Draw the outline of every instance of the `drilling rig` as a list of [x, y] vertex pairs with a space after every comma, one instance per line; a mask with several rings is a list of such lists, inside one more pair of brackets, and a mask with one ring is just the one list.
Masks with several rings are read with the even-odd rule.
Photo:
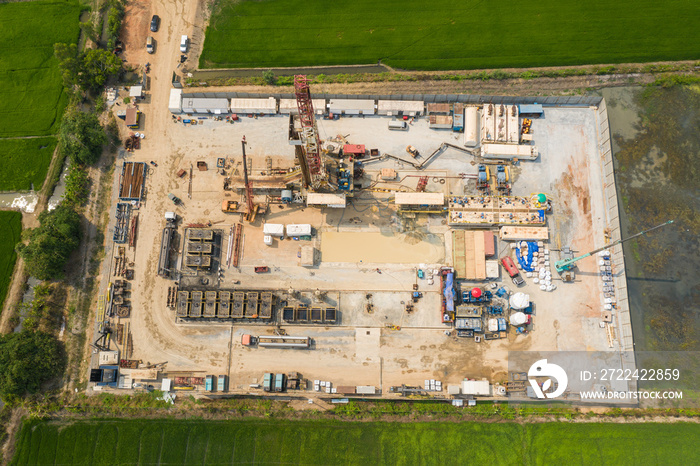
[[242, 146], [243, 168], [244, 175], [245, 193], [247, 205], [247, 212], [245, 216], [245, 220], [251, 223], [255, 220], [256, 215], [258, 211], [259, 206], [253, 204], [253, 194], [252, 185], [248, 177], [248, 172], [245, 147], [246, 149], [246, 140], [244, 135], [242, 141]]
[[305, 75], [294, 75], [294, 87], [301, 126], [300, 138], [302, 142], [302, 146], [296, 146], [296, 154], [300, 164], [303, 177], [303, 184], [305, 188], [309, 188], [313, 190], [328, 186], [328, 181], [321, 155], [320, 143], [308, 81]]

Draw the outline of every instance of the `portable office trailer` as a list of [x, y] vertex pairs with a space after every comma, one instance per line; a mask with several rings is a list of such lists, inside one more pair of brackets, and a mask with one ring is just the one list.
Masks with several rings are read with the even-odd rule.
[[286, 224], [286, 230], [287, 236], [296, 236], [294, 237], [303, 236], [311, 236], [312, 232], [312, 228], [310, 224]]
[[[279, 114], [298, 114], [298, 107], [296, 99], [279, 99]], [[312, 99], [312, 103], [315, 114], [320, 115], [324, 114], [326, 111], [326, 99]]]
[[442, 115], [437, 114], [429, 116], [429, 128], [434, 129], [452, 129], [453, 123], [453, 119], [451, 115]]
[[259, 99], [250, 98], [235, 98], [230, 100], [230, 110], [232, 113], [249, 114], [273, 114], [277, 113], [277, 101], [274, 97], [270, 97], [266, 99], [258, 98]]
[[404, 115], [413, 117], [423, 115], [425, 107], [423, 101], [390, 100], [378, 100], [377, 105], [377, 115], [400, 116]]
[[263, 226], [263, 234], [271, 236], [280, 237], [284, 236], [284, 225], [282, 224], [265, 223]]
[[229, 113], [228, 100], [224, 98], [195, 98], [187, 97], [182, 100], [182, 111], [185, 113], [212, 114], [220, 115]]
[[329, 104], [329, 112], [334, 114], [349, 115], [374, 115], [376, 106], [375, 100], [361, 99], [330, 99]]

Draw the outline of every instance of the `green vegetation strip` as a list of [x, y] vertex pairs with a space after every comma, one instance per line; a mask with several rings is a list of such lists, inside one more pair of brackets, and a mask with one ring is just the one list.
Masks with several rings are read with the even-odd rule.
[[43, 1], [0, 3], [0, 103], [0, 137], [39, 135], [47, 135], [55, 132], [67, 100], [53, 47], [56, 42], [77, 43], [79, 31], [78, 25], [81, 6], [77, 1], [45, 0]]
[[5, 299], [13, 272], [17, 256], [15, 250], [15, 245], [19, 242], [22, 228], [21, 221], [22, 217], [19, 212], [11, 211], [0, 211], [0, 309], [1, 309]]
[[0, 156], [2, 160], [2, 170], [0, 170], [0, 191], [28, 191], [33, 187], [37, 192], [41, 189], [49, 167], [56, 144], [56, 137], [45, 137], [25, 139], [0, 139]]
[[469, 1], [437, 0], [357, 0], [351, 1], [301, 0], [253, 1], [218, 0], [206, 35], [199, 68], [282, 67], [367, 64], [383, 63], [399, 69], [433, 70], [552, 66], [698, 59], [700, 2], [637, 0], [580, 2], [576, 0], [544, 0], [536, 3], [520, 0]]
[[227, 421], [175, 420], [133, 420], [84, 421], [68, 423], [35, 420], [25, 423], [18, 437], [12, 465], [43, 464], [336, 464], [563, 464], [573, 461], [583, 464], [650, 464], [667, 463], [681, 457], [684, 464], [698, 464], [700, 460], [700, 430], [697, 424], [683, 423], [656, 424], [572, 423], [545, 423], [541, 424], [420, 422], [410, 423], [260, 420]]

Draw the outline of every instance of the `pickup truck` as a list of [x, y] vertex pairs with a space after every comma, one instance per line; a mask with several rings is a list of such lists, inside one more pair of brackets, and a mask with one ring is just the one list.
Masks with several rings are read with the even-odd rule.
[[524, 284], [524, 281], [520, 275], [519, 271], [513, 262], [511, 258], [507, 256], [501, 259], [501, 263], [508, 274], [511, 278], [513, 283], [517, 286]]

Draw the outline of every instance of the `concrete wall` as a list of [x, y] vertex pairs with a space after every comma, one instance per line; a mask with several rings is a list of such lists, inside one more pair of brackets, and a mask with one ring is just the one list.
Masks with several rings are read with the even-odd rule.
[[[615, 312], [613, 321], [615, 332], [621, 351], [626, 352], [626, 357], [622, 362], [623, 368], [635, 369], [633, 337], [624, 258], [622, 244], [611, 249], [611, 257], [614, 273], [613, 277], [617, 302], [617, 308]], [[599, 148], [602, 160], [604, 183], [604, 197], [606, 205], [606, 225], [610, 228], [611, 242], [621, 239], [621, 234], [618, 199], [615, 181], [610, 129], [605, 99], [601, 99], [597, 111]], [[630, 385], [630, 390], [636, 390], [636, 382], [632, 381]]]

